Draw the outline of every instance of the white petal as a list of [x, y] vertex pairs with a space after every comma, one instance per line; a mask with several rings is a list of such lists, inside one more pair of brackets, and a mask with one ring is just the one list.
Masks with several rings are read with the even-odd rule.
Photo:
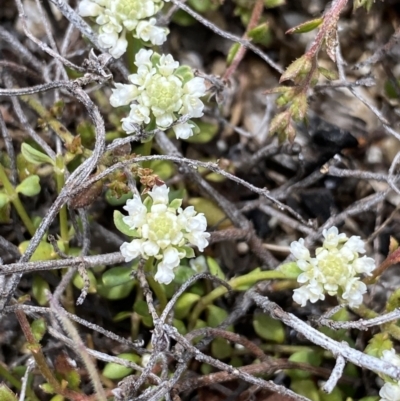
[[153, 54], [153, 51], [151, 50], [142, 49], [136, 54], [135, 59], [135, 64], [138, 68], [139, 67], [142, 65], [144, 65], [148, 67], [149, 68], [151, 68], [152, 64], [150, 59]]
[[304, 239], [300, 237], [299, 241], [293, 241], [290, 245], [290, 249], [293, 256], [298, 260], [309, 260], [310, 258], [310, 253], [308, 249], [304, 246]]
[[116, 59], [122, 56], [126, 51], [128, 44], [128, 43], [125, 37], [125, 32], [123, 32], [115, 44], [109, 51], [110, 54]]
[[191, 95], [198, 97], [200, 97], [204, 96], [206, 92], [206, 88], [205, 81], [203, 78], [199, 77], [195, 77], [189, 81], [184, 85], [184, 92]]
[[174, 276], [173, 270], [170, 269], [166, 267], [161, 267], [159, 263], [157, 273], [155, 274], [154, 279], [158, 282], [162, 284], [170, 284], [174, 278], [175, 274]]
[[115, 83], [115, 89], [112, 89], [112, 94], [110, 98], [110, 104], [114, 107], [118, 107], [130, 104], [133, 101], [137, 98], [138, 94], [138, 90], [136, 86], [127, 84]]
[[364, 273], [370, 276], [372, 272], [375, 268], [376, 267], [374, 259], [364, 256], [360, 258], [358, 258], [354, 261], [352, 265], [355, 270], [356, 273]]
[[188, 123], [180, 123], [182, 124], [177, 124], [172, 127], [177, 139], [187, 139], [193, 135], [193, 133], [192, 126]]
[[142, 254], [142, 246], [143, 240], [139, 239], [135, 239], [129, 243], [125, 242], [121, 245], [120, 250], [122, 255], [125, 259], [125, 262], [128, 262], [138, 257]]
[[95, 17], [104, 12], [104, 9], [100, 6], [94, 2], [88, 0], [84, 0], [79, 3], [78, 10], [79, 15], [83, 17]]
[[168, 196], [169, 192], [169, 188], [164, 184], [160, 186], [154, 186], [150, 192], [148, 193], [151, 197], [153, 200], [153, 205], [161, 204], [166, 206], [169, 202], [169, 198]]
[[147, 255], [148, 256], [156, 256], [159, 252], [160, 248], [155, 242], [151, 241], [145, 241], [143, 244], [143, 253]]
[[400, 383], [395, 383], [397, 384], [387, 382], [384, 385], [381, 389], [379, 393], [380, 398], [381, 397], [380, 401], [396, 401], [400, 400]]

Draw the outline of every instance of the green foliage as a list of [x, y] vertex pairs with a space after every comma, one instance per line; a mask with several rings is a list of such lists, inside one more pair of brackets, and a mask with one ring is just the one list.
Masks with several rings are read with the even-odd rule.
[[18, 401], [18, 398], [5, 383], [0, 383], [0, 401]]
[[46, 322], [44, 318], [38, 318], [32, 322], [31, 327], [32, 332], [37, 342], [40, 342], [46, 332], [47, 328]]
[[30, 197], [34, 196], [40, 193], [41, 188], [40, 185], [39, 180], [40, 182], [39, 176], [35, 175], [31, 175], [23, 180], [16, 188], [16, 192], [24, 195]]
[[120, 211], [116, 210], [115, 210], [113, 215], [114, 223], [117, 229], [124, 234], [131, 237], [138, 237], [139, 235], [137, 231], [133, 229], [132, 229], [123, 221], [123, 217], [125, 217]]
[[[289, 357], [289, 361], [294, 362], [305, 363], [317, 367], [321, 365], [322, 359], [321, 353], [313, 351], [307, 350], [303, 350], [294, 353]], [[295, 380], [301, 380], [308, 379], [312, 376], [308, 371], [300, 369], [292, 369], [287, 371], [288, 376]]]
[[[116, 363], [107, 363], [103, 370], [103, 375], [107, 378], [113, 380], [119, 380], [127, 376], [133, 372], [133, 368], [126, 367]], [[125, 353], [117, 355], [119, 358], [139, 364], [141, 360], [140, 356], [132, 353]]]
[[383, 333], [378, 333], [373, 336], [369, 341], [367, 346], [364, 352], [368, 355], [373, 356], [377, 358], [381, 358], [383, 354], [383, 351], [392, 349], [393, 348], [393, 344], [388, 335], [389, 334]]
[[188, 201], [189, 205], [195, 206], [196, 211], [200, 213], [204, 213], [207, 220], [209, 226], [214, 226], [218, 225], [219, 228], [226, 228], [232, 224], [227, 218], [225, 213], [215, 203], [208, 199], [192, 197]]
[[323, 18], [315, 18], [317, 19], [310, 20], [296, 26], [288, 30], [286, 33], [289, 34], [296, 33], [294, 34], [310, 32], [315, 29], [321, 25], [323, 21]]
[[34, 148], [30, 145], [27, 143], [23, 143], [21, 146], [21, 152], [25, 159], [31, 163], [37, 165], [46, 163], [50, 164], [55, 165], [55, 163], [50, 157], [38, 150]]
[[287, 278], [292, 279], [297, 279], [297, 278], [302, 272], [302, 271], [298, 266], [296, 262], [289, 262], [279, 266], [279, 270], [284, 273]]
[[48, 304], [48, 295], [50, 292], [49, 284], [43, 278], [38, 275], [35, 275], [33, 279], [32, 288], [32, 292], [33, 296], [41, 307]]
[[272, 341], [278, 343], [283, 343], [285, 339], [285, 329], [281, 321], [274, 319], [268, 315], [263, 313], [259, 313], [254, 315], [253, 322], [253, 326], [255, 331], [259, 337], [268, 341]]
[[182, 319], [186, 318], [195, 302], [196, 302], [200, 299], [200, 295], [187, 292], [187, 293], [182, 294], [178, 299], [175, 305], [175, 317], [178, 319]]

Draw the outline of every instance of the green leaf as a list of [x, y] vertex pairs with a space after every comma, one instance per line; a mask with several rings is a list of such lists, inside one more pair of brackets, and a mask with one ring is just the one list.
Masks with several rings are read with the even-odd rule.
[[293, 381], [292, 381], [290, 386], [292, 390], [296, 393], [304, 396], [308, 398], [313, 401], [321, 401], [319, 394], [319, 391], [314, 381], [310, 380], [295, 380]]
[[[89, 280], [89, 284], [88, 293], [92, 294], [97, 292], [97, 282], [95, 277], [92, 271], [88, 270], [86, 271]], [[83, 289], [85, 284], [83, 279], [79, 273], [74, 274], [73, 282], [72, 280], [74, 286], [80, 290], [82, 290]]]
[[49, 285], [44, 279], [37, 275], [35, 275], [33, 279], [32, 288], [32, 292], [33, 296], [41, 307], [48, 304], [48, 301], [47, 294], [50, 290]]
[[326, 394], [326, 393], [320, 390], [319, 389], [320, 397], [321, 401], [342, 401], [345, 399], [343, 394], [341, 390], [337, 387], [335, 387], [330, 394]]
[[130, 294], [135, 284], [133, 279], [131, 281], [121, 285], [110, 287], [98, 284], [97, 288], [97, 292], [103, 297], [110, 300], [117, 300], [125, 298]]
[[[57, 259], [58, 257], [57, 253], [54, 250], [51, 244], [50, 244], [45, 241], [41, 241], [29, 261], [51, 260]], [[30, 241], [23, 241], [23, 242], [19, 244], [18, 248], [21, 254], [25, 252], [29, 245]]]
[[182, 319], [186, 318], [190, 311], [194, 303], [196, 303], [201, 297], [197, 294], [189, 293], [185, 293], [179, 297], [175, 305], [175, 312], [174, 316], [178, 319]]
[[31, 175], [25, 179], [16, 187], [16, 191], [17, 193], [21, 193], [26, 196], [34, 196], [40, 193], [41, 188], [40, 185], [40, 181], [39, 176], [35, 175]]
[[32, 322], [31, 327], [32, 332], [37, 342], [40, 342], [46, 332], [47, 328], [46, 322], [44, 318], [38, 318]]
[[177, 198], [177, 199], [172, 200], [169, 205], [170, 208], [177, 209], [181, 207], [182, 203], [182, 199]]
[[0, 401], [18, 401], [18, 398], [5, 383], [0, 383]]
[[280, 83], [287, 80], [293, 80], [297, 77], [301, 75], [307, 74], [310, 70], [312, 65], [312, 61], [311, 60], [307, 55], [303, 55], [303, 56], [297, 59], [288, 66], [285, 71], [282, 75], [279, 81]]
[[207, 322], [208, 326], [214, 328], [220, 325], [228, 316], [228, 312], [224, 309], [221, 308], [214, 305], [208, 305], [207, 308]]
[[2, 208], [9, 203], [10, 199], [9, 201], [9, 196], [7, 194], [1, 193], [0, 194], [0, 209]]
[[318, 69], [319, 73], [323, 75], [326, 79], [331, 80], [335, 80], [339, 78], [338, 74], [336, 71], [332, 71], [322, 67], [318, 67]]
[[216, 338], [212, 341], [211, 346], [211, 355], [219, 360], [229, 358], [232, 354], [232, 348], [228, 340], [227, 340], [223, 338]]
[[187, 330], [185, 325], [183, 321], [182, 320], [174, 319], [173, 320], [173, 325], [178, 331], [181, 335], [185, 335], [187, 334]]
[[207, 220], [209, 226], [214, 226], [218, 225], [218, 228], [223, 229], [231, 226], [232, 225], [230, 221], [227, 217], [225, 213], [214, 203], [211, 200], [199, 197], [197, 198], [189, 198], [188, 204], [195, 207], [196, 211], [200, 213], [204, 213]]
[[386, 333], [380, 333], [376, 334], [370, 339], [368, 344], [364, 352], [368, 355], [373, 356], [377, 358], [381, 358], [383, 354], [383, 351], [392, 349], [393, 348], [393, 344], [389, 337]]
[[123, 219], [124, 215], [119, 211], [115, 209], [113, 216], [114, 223], [117, 229], [124, 234], [131, 237], [138, 237], [139, 235], [137, 231], [133, 229], [129, 228], [129, 226], [128, 225], [124, 223]]
[[197, 126], [199, 130], [199, 133], [190, 137], [190, 138], [186, 139], [187, 142], [192, 143], [204, 144], [209, 142], [215, 137], [219, 130], [219, 125], [216, 123], [212, 123], [200, 121], [197, 121]]
[[323, 21], [323, 18], [315, 18], [317, 19], [310, 20], [296, 26], [286, 31], [286, 34], [300, 33], [304, 33], [309, 32], [315, 29], [321, 25]]
[[183, 84], [187, 83], [189, 81], [194, 78], [194, 76], [192, 68], [186, 65], [181, 65], [175, 70], [174, 75], [178, 76], [183, 82]]
[[[133, 368], [126, 367], [116, 363], [107, 363], [103, 370], [103, 375], [107, 378], [113, 380], [120, 380], [128, 375], [133, 372]], [[125, 353], [117, 355], [119, 358], [127, 360], [135, 363], [140, 364], [141, 359], [138, 355], [130, 353]]]
[[206, 258], [208, 267], [211, 274], [223, 280], [225, 280], [225, 276], [222, 270], [216, 260], [211, 257], [208, 257]]
[[193, 258], [195, 257], [195, 253], [193, 248], [189, 247], [183, 247], [186, 253], [185, 257], [188, 258]]
[[254, 316], [253, 322], [253, 326], [256, 333], [262, 338], [269, 341], [273, 341], [277, 343], [283, 343], [285, 339], [285, 330], [282, 322], [262, 313], [259, 313]]
[[118, 206], [125, 205], [127, 200], [132, 198], [132, 192], [129, 192], [125, 194], [123, 194], [118, 198], [114, 195], [112, 194], [114, 193], [111, 189], [107, 189], [105, 195], [105, 200], [112, 206]]
[[164, 181], [169, 179], [170, 178], [171, 178], [175, 171], [175, 167], [172, 163], [172, 162], [165, 160], [152, 160], [149, 167], [152, 169], [154, 174], [158, 175], [159, 178]]
[[264, 4], [266, 8], [272, 8], [280, 6], [286, 4], [286, 0], [264, 0]]
[[129, 282], [133, 281], [131, 274], [133, 269], [130, 267], [114, 267], [110, 269], [103, 273], [102, 277], [102, 281], [105, 286], [110, 287], [116, 286]]
[[227, 65], [229, 66], [233, 61], [241, 46], [239, 43], [234, 43], [231, 47], [228, 53], [227, 58]]
[[302, 271], [298, 266], [296, 262], [289, 262], [284, 264], [283, 264], [278, 267], [278, 270], [285, 274], [286, 277], [290, 279], [297, 279], [297, 278], [302, 272]]
[[25, 158], [25, 159], [31, 163], [38, 165], [39, 164], [48, 163], [54, 166], [55, 166], [55, 161], [53, 161], [50, 157], [43, 153], [37, 150], [30, 145], [26, 143], [23, 143], [21, 147], [21, 152]]
[[252, 39], [254, 43], [260, 44], [264, 46], [268, 46], [271, 44], [272, 40], [271, 30], [270, 29], [268, 23], [265, 22], [252, 29], [248, 32], [248, 36]]
[[[289, 357], [289, 361], [294, 362], [306, 363], [313, 366], [317, 367], [321, 365], [322, 359], [320, 353], [313, 351], [307, 350], [299, 351], [294, 353]], [[304, 370], [298, 369], [291, 369], [286, 372], [293, 380], [306, 379], [311, 377], [311, 373]]]

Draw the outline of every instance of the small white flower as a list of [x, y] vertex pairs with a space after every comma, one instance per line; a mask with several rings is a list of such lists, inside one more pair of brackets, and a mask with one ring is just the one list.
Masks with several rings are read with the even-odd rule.
[[184, 247], [191, 245], [197, 246], [201, 252], [208, 244], [209, 233], [205, 232], [207, 223], [203, 213], [198, 214], [191, 205], [186, 210], [179, 207], [181, 203], [178, 199], [170, 203], [168, 198], [169, 190], [166, 185], [154, 187], [148, 194], [150, 198], [146, 200], [145, 206], [140, 197], [136, 195], [127, 204], [124, 208], [130, 214], [122, 219], [132, 230], [136, 230], [138, 237], [129, 243], [125, 242], [121, 247], [121, 252], [127, 262], [140, 256], [146, 259], [153, 256], [158, 262], [158, 269], [155, 279], [161, 283], [168, 284], [173, 280], [174, 275], [173, 270], [179, 265], [182, 258], [187, 257], [187, 252]]
[[83, 17], [95, 17], [102, 13], [104, 8], [100, 6], [100, 5], [93, 1], [88, 0], [84, 0], [79, 3], [78, 10], [79, 15]]
[[386, 382], [379, 392], [379, 396], [382, 398], [378, 401], [399, 401], [400, 399], [400, 382], [399, 382], [395, 384], [394, 383]]
[[115, 83], [115, 89], [112, 89], [112, 94], [110, 98], [110, 104], [114, 107], [118, 107], [130, 104], [138, 95], [138, 89], [134, 85]]
[[158, 70], [160, 74], [166, 77], [172, 74], [179, 66], [179, 62], [174, 60], [171, 54], [166, 55], [162, 54], [160, 58], [158, 66]]
[[161, 204], [166, 206], [169, 202], [169, 198], [168, 193], [169, 195], [169, 188], [165, 185], [161, 185], [163, 186], [155, 186], [149, 194], [153, 200], [153, 205]]
[[142, 245], [144, 241], [139, 239], [134, 239], [129, 243], [125, 242], [121, 245], [120, 249], [121, 253], [125, 259], [125, 262], [129, 262], [136, 258], [140, 256], [142, 251]]
[[323, 231], [323, 235], [325, 238], [324, 243], [323, 241], [323, 246], [328, 249], [332, 248], [336, 248], [340, 242], [344, 242], [347, 238], [346, 234], [343, 233], [339, 234], [337, 227], [333, 226], [327, 230], [325, 228]]
[[142, 21], [137, 24], [136, 31], [136, 35], [141, 39], [146, 42], [150, 42], [154, 45], [162, 45], [166, 40], [168, 32], [169, 31], [165, 28], [155, 26], [156, 20], [154, 17], [149, 20]]
[[385, 350], [382, 352], [382, 356], [381, 359], [386, 362], [390, 363], [398, 367], [400, 367], [400, 356], [396, 354], [396, 351], [392, 348], [389, 350]]
[[[205, 79], [198, 77], [194, 77], [185, 83], [182, 76], [176, 71], [179, 67], [179, 63], [170, 55], [159, 56], [151, 50], [140, 49], [135, 58], [135, 64], [138, 68], [136, 74], [131, 74], [128, 78], [132, 85], [118, 86], [113, 90], [113, 94], [110, 100], [112, 105], [116, 107], [123, 105], [130, 99], [131, 105], [131, 112], [128, 117], [122, 119], [122, 127], [128, 134], [136, 131], [134, 124], [142, 125], [152, 122], [161, 130], [166, 130], [172, 126], [177, 138], [186, 139], [193, 135], [194, 123], [190, 121], [173, 125], [180, 117], [197, 118], [203, 115], [204, 103], [199, 99], [206, 93]], [[152, 24], [155, 20], [148, 22], [143, 21], [138, 24], [138, 32], [142, 35], [150, 33], [149, 29], [158, 28]], [[190, 73], [190, 69], [186, 76]]]
[[164, 42], [169, 31], [165, 28], [156, 26], [156, 20], [154, 16], [162, 7], [165, 2], [157, 0], [82, 0], [79, 4], [78, 11], [81, 16], [94, 18], [98, 26], [99, 40], [99, 44], [110, 52], [113, 57], [119, 58], [126, 52], [127, 44], [125, 37], [127, 31], [135, 37], [155, 45], [160, 45]]
[[308, 249], [304, 246], [304, 239], [300, 237], [299, 241], [293, 241], [290, 245], [290, 250], [293, 256], [298, 260], [309, 260], [310, 258], [310, 253]]
[[193, 135], [193, 130], [191, 125], [189, 124], [191, 123], [181, 123], [173, 126], [173, 130], [177, 139], [187, 139]]
[[340, 234], [336, 226], [329, 229], [323, 231], [324, 240], [323, 246], [316, 249], [315, 253], [316, 257], [311, 257], [309, 250], [305, 247], [303, 239], [291, 243], [291, 253], [295, 257], [297, 265], [302, 271], [297, 278], [298, 283], [303, 284], [300, 288], [294, 291], [293, 299], [297, 302], [304, 306], [307, 301], [314, 302], [324, 298], [324, 294], [327, 293], [332, 296], [337, 295], [352, 307], [357, 307], [362, 303], [363, 297], [367, 290], [366, 286], [360, 279], [358, 275], [363, 273], [370, 276], [375, 267], [374, 260], [365, 256], [360, 257], [359, 253], [365, 253], [365, 244], [359, 237], [353, 236], [349, 238], [344, 234]]

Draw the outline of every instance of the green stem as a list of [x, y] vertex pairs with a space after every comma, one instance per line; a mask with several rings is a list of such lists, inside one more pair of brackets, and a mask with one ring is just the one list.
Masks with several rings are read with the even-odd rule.
[[[19, 391], [21, 390], [22, 384], [20, 379], [15, 377], [10, 373], [10, 369], [1, 362], [0, 363], [0, 377], [2, 377], [7, 381], [14, 387]], [[32, 390], [28, 385], [26, 389], [26, 394], [31, 401], [40, 401]]]
[[[152, 276], [147, 276], [147, 280], [151, 289], [152, 289], [160, 303], [160, 307], [163, 311], [165, 307], [166, 306], [168, 301], [163, 287], [156, 281], [154, 279]], [[147, 273], [153, 274], [154, 268], [154, 257], [150, 257], [146, 262], [144, 269]]]
[[[69, 233], [68, 220], [67, 207], [65, 204], [61, 209], [59, 213], [60, 231], [60, 235], [63, 242], [64, 248], [64, 253], [68, 254], [69, 250]], [[55, 170], [56, 174], [56, 181], [58, 194], [60, 194], [64, 186], [65, 182], [65, 178], [64, 174], [65, 166], [64, 167], [62, 156], [58, 155], [56, 159], [56, 168]]]
[[[282, 272], [274, 270], [270, 271], [265, 271], [251, 272], [245, 275], [233, 278], [228, 283], [233, 290], [240, 290], [240, 287], [246, 287], [246, 289], [251, 286], [260, 281], [267, 280], [280, 279], [284, 279], [287, 277]], [[206, 296], [202, 297], [193, 310], [190, 317], [189, 326], [191, 331], [195, 326], [196, 322], [200, 315], [207, 306], [223, 295], [228, 292], [227, 287], [221, 286], [216, 288], [208, 294]]]
[[83, 398], [81, 394], [71, 390], [63, 388], [53, 374], [53, 372], [48, 365], [45, 357], [42, 351], [40, 343], [36, 340], [31, 330], [31, 328], [27, 318], [24, 312], [20, 310], [16, 310], [15, 314], [18, 320], [22, 330], [28, 343], [28, 347], [31, 352], [36, 364], [40, 371], [43, 376], [52, 387], [56, 393], [63, 395], [64, 397], [69, 398], [76, 401], [81, 400], [86, 400], [87, 398]]
[[23, 205], [18, 196], [18, 194], [13, 186], [9, 180], [6, 172], [3, 166], [0, 163], [0, 180], [3, 184], [6, 194], [8, 195], [11, 202], [15, 208], [18, 214], [31, 236], [35, 234], [36, 229], [33, 224]]

